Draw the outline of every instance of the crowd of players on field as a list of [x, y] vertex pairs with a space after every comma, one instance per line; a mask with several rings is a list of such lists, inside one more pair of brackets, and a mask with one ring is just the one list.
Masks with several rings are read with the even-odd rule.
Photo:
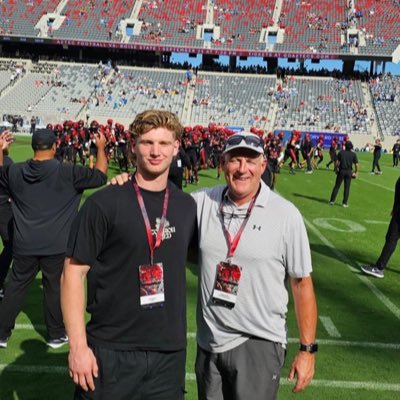
[[[113, 160], [118, 164], [120, 171], [127, 171], [135, 162], [130, 156], [129, 146], [131, 134], [123, 125], [108, 118], [106, 125], [101, 125], [95, 120], [87, 124], [82, 120], [75, 122], [66, 120], [63, 124], [48, 124], [47, 128], [52, 129], [57, 137], [57, 158], [62, 161], [75, 163], [79, 162], [83, 165], [88, 162], [89, 167], [93, 167], [96, 155], [95, 134], [100, 131], [107, 137], [106, 154], [109, 161]], [[171, 178], [179, 187], [198, 182], [198, 173], [200, 169], [217, 168], [217, 178], [220, 178], [221, 170], [221, 156], [227, 138], [235, 132], [224, 126], [210, 124], [206, 126], [197, 125], [192, 127], [186, 127], [181, 140], [181, 147], [178, 155], [171, 168]], [[306, 173], [311, 174], [324, 159], [324, 135], [320, 135], [317, 140], [313, 142], [309, 133], [302, 134], [294, 129], [289, 139], [285, 143], [283, 131], [275, 135], [271, 132], [266, 134], [262, 129], [250, 128], [251, 132], [264, 138], [265, 146], [265, 154], [268, 161], [267, 177], [266, 181], [273, 187], [281, 167], [288, 161], [290, 174], [295, 174], [295, 168], [305, 169]], [[330, 161], [325, 165], [329, 167], [332, 163], [334, 169], [337, 152], [346, 146], [347, 136], [340, 142], [338, 136], [334, 136], [329, 149]]]

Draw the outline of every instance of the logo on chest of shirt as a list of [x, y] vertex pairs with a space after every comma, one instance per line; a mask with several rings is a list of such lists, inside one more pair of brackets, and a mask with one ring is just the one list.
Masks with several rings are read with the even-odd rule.
[[[171, 239], [173, 234], [176, 232], [176, 231], [175, 227], [171, 226], [170, 227], [170, 223], [167, 219], [164, 226], [162, 240]], [[161, 218], [156, 218], [156, 224], [154, 229], [152, 229], [152, 232], [153, 236], [156, 236], [161, 222]]]

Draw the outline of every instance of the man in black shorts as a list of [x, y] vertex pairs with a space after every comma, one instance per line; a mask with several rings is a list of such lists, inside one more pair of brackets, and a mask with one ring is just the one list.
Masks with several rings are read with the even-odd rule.
[[[196, 207], [193, 199], [167, 180], [171, 161], [178, 151], [180, 138], [183, 128], [174, 114], [166, 111], [148, 110], [138, 115], [129, 127], [134, 141], [130, 144], [136, 156], [137, 170], [132, 179], [121, 186], [110, 186], [97, 192], [86, 201], [73, 225], [69, 241], [68, 254], [61, 282], [61, 299], [64, 318], [70, 342], [69, 365], [70, 374], [76, 386], [75, 399], [124, 399], [179, 400], [184, 398], [186, 341], [186, 309], [185, 264], [188, 246], [195, 231]], [[84, 279], [88, 280], [87, 309], [91, 317], [85, 331], [84, 316]]]

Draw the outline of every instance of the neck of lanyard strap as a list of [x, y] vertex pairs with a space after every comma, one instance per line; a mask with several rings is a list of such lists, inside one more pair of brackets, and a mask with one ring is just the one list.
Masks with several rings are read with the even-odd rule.
[[169, 189], [167, 185], [166, 189], [163, 204], [162, 215], [159, 227], [156, 235], [156, 239], [154, 243], [154, 241], [151, 226], [142, 195], [139, 188], [135, 178], [132, 181], [143, 217], [145, 225], [147, 236], [150, 253], [150, 261], [151, 265], [153, 264], [155, 251], [160, 245], [162, 241], [163, 233], [164, 228], [166, 219], [169, 197]]
[[259, 191], [256, 194], [252, 199], [248, 207], [245, 218], [240, 227], [234, 238], [232, 239], [231, 235], [227, 229], [224, 222], [223, 206], [224, 202], [225, 195], [228, 189], [229, 188], [225, 188], [222, 195], [222, 199], [220, 205], [219, 211], [222, 221], [222, 227], [227, 240], [229, 249], [227, 261], [230, 262], [233, 257], [240, 240], [242, 234], [248, 221], [255, 204]]

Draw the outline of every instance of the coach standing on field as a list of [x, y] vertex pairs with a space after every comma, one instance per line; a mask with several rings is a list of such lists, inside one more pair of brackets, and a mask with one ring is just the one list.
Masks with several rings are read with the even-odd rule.
[[[68, 235], [72, 221], [77, 213], [83, 189], [99, 187], [107, 182], [107, 162], [104, 151], [105, 139], [102, 134], [96, 135], [96, 145], [98, 149], [98, 156], [95, 170], [71, 164], [62, 164], [54, 158], [56, 151], [56, 137], [51, 130], [41, 129], [35, 131], [32, 137], [33, 159], [3, 167], [3, 155], [0, 151], [0, 184], [9, 190], [14, 217], [13, 252], [14, 262], [10, 277], [0, 309], [0, 347], [7, 347], [7, 341], [15, 324], [16, 317], [20, 311], [29, 286], [41, 269], [44, 295], [44, 309], [48, 338], [48, 345], [53, 348], [59, 347], [67, 342], [60, 304], [60, 279], [65, 257]], [[0, 142], [5, 142], [2, 136]]]
[[[358, 159], [356, 154], [352, 151], [353, 147], [352, 143], [348, 140], [345, 145], [345, 149], [339, 152], [336, 163], [336, 173], [337, 175], [335, 185], [333, 189], [329, 203], [330, 205], [334, 205], [338, 192], [343, 181], [344, 181], [344, 192], [342, 206], [346, 208], [348, 205], [348, 201], [350, 190], [351, 181], [353, 176], [356, 177], [358, 173]], [[354, 163], [354, 176], [352, 169]]]

